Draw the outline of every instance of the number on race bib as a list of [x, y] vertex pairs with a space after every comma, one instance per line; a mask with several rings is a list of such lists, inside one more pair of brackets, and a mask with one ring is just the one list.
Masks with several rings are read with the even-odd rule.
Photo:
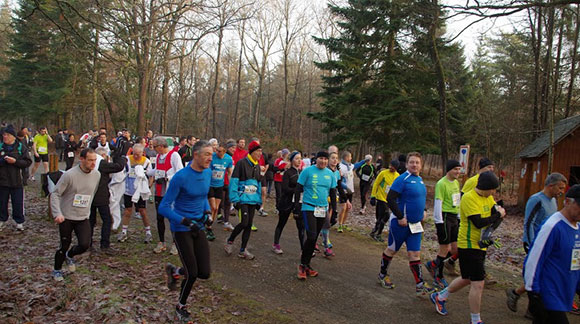
[[257, 191], [257, 187], [252, 185], [246, 185], [248, 186], [244, 186], [244, 194], [255, 194]]
[[155, 180], [166, 178], [166, 171], [164, 170], [155, 170]]
[[580, 249], [573, 249], [572, 252], [571, 264], [570, 269], [572, 271], [580, 270]]
[[362, 180], [365, 181], [369, 181], [370, 177], [370, 175], [363, 174], [361, 177]]
[[461, 197], [460, 193], [455, 193], [453, 194], [452, 195], [453, 207], [455, 207], [459, 206]]
[[415, 223], [409, 223], [409, 228], [412, 234], [421, 233], [425, 230], [423, 228], [421, 222], [417, 222]]
[[85, 208], [90, 206], [91, 195], [89, 195], [75, 194], [73, 202], [73, 207]]
[[69, 158], [74, 158], [75, 154], [74, 152], [68, 152], [67, 155]]
[[326, 206], [316, 206], [314, 212], [314, 216], [317, 218], [322, 218], [326, 217]]
[[43, 153], [47, 153], [47, 147], [38, 147], [38, 153], [45, 154]]
[[224, 178], [224, 171], [221, 171], [216, 170], [212, 171], [212, 178], [218, 180], [220, 180]]

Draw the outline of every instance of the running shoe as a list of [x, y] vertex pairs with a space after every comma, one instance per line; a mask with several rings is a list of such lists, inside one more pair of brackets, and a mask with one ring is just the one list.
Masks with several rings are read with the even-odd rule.
[[263, 208], [259, 210], [259, 215], [263, 217], [267, 217], [268, 215], [268, 214]]
[[318, 244], [319, 243], [315, 243], [314, 252], [319, 253], [320, 251]]
[[338, 225], [337, 232], [339, 233], [343, 233], [343, 225]]
[[167, 249], [164, 242], [158, 242], [157, 246], [153, 249], [154, 253], [159, 254], [167, 250]]
[[572, 314], [576, 315], [580, 315], [580, 310], [575, 300], [574, 302], [573, 300], [572, 309], [570, 312]]
[[449, 286], [445, 278], [443, 278], [435, 277], [433, 284], [436, 289], [443, 289]]
[[135, 218], [140, 220], [141, 218], [142, 220], [142, 217], [139, 212], [135, 212], [134, 216]]
[[251, 229], [253, 231], [258, 231], [258, 229], [253, 223]]
[[302, 265], [299, 265], [298, 268], [298, 273], [297, 275], [298, 279], [302, 280], [306, 280], [307, 276], [306, 269], [306, 267]]
[[326, 248], [324, 251], [324, 256], [326, 257], [330, 257], [335, 256], [335, 255], [331, 248]]
[[126, 242], [128, 238], [128, 234], [126, 233], [121, 232], [118, 236], [117, 239], [118, 242]]
[[451, 260], [446, 260], [448, 261], [444, 262], [444, 267], [448, 274], [452, 276], [457, 276], [459, 275], [456, 270], [455, 267], [455, 262], [451, 263]]
[[486, 286], [493, 285], [497, 284], [497, 280], [494, 278], [488, 273], [485, 274], [484, 282]]
[[437, 277], [437, 272], [436, 274], [437, 267], [433, 261], [429, 261], [424, 264], [425, 267], [434, 279], [435, 278]]
[[515, 293], [514, 289], [510, 288], [509, 288], [505, 290], [505, 291], [507, 299], [506, 300], [507, 307], [513, 312], [517, 312], [517, 304], [520, 297], [520, 296]]
[[445, 316], [449, 314], [448, 313], [445, 306], [446, 301], [440, 299], [439, 297], [439, 293], [435, 292], [430, 295], [430, 299], [431, 301], [435, 306], [435, 308], [438, 314]]
[[30, 179], [31, 181], [35, 181], [35, 177], [33, 176], [31, 176]]
[[16, 230], [21, 232], [25, 230], [24, 229], [22, 222], [21, 224], [17, 224], [16, 226]]
[[74, 273], [76, 270], [76, 265], [73, 259], [67, 256], [66, 257], [66, 263], [68, 267], [68, 269], [70, 273]]
[[353, 229], [348, 226], [344, 224], [343, 225], [343, 230], [346, 231], [353, 231], [351, 230]]
[[64, 279], [63, 272], [60, 270], [53, 270], [52, 275], [54, 280], [58, 282], [63, 281]]
[[228, 256], [232, 254], [233, 252], [233, 242], [231, 242], [227, 241], [224, 248], [225, 251]]
[[310, 265], [307, 265], [305, 269], [306, 270], [306, 274], [311, 277], [315, 277], [319, 275], [318, 271], [314, 270]]
[[238, 257], [244, 259], [251, 260], [255, 259], [255, 256], [252, 254], [251, 254], [247, 249], [242, 252], [241, 250], [238, 254]]
[[379, 280], [379, 282], [383, 288], [390, 289], [394, 289], [395, 287], [395, 286], [390, 279], [389, 275], [385, 275], [379, 274], [378, 278]]
[[207, 239], [208, 241], [212, 241], [216, 239], [216, 238], [212, 230], [210, 229], [206, 229], [206, 233]]
[[147, 233], [145, 234], [144, 243], [146, 244], [150, 243], [152, 240], [152, 235], [151, 233]]
[[232, 223], [226, 222], [223, 224], [223, 229], [226, 231], [233, 231], [234, 227], [234, 226], [230, 224]]
[[170, 250], [170, 254], [173, 255], [178, 255], [178, 251], [176, 247], [175, 243], [172, 243], [172, 246]]
[[363, 215], [365, 211], [365, 210], [361, 208], [359, 212], [360, 215]]
[[167, 286], [170, 291], [174, 291], [177, 290], [177, 280], [178, 280], [180, 276], [176, 273], [176, 268], [173, 264], [169, 263], [167, 263], [165, 267], [165, 269], [167, 276]]
[[378, 235], [375, 235], [375, 240], [382, 243], [385, 242], [385, 241], [380, 234], [376, 234]]
[[279, 244], [273, 244], [272, 247], [272, 251], [276, 254], [283, 254], [283, 250], [281, 248]]
[[419, 296], [427, 294], [430, 294], [435, 292], [435, 289], [427, 284], [427, 283], [423, 281], [417, 284], [416, 285], [416, 295]]
[[369, 236], [374, 240], [376, 240], [375, 234], [376, 233], [372, 232], [368, 234], [370, 235]]
[[189, 322], [191, 319], [191, 315], [187, 310], [185, 306], [183, 307], [176, 306], [176, 313], [177, 319], [178, 321]]

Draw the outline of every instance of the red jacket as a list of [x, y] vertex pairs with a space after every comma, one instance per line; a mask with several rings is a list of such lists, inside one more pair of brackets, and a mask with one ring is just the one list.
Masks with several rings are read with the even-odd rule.
[[246, 157], [248, 153], [248, 152], [242, 149], [239, 149], [237, 146], [232, 157], [234, 166], [239, 160], [240, 160]]
[[277, 182], [282, 182], [283, 177], [285, 169], [287, 162], [283, 162], [285, 161], [281, 158], [279, 158], [275, 161], [274, 166], [274, 171], [273, 169], [274, 175], [274, 181]]

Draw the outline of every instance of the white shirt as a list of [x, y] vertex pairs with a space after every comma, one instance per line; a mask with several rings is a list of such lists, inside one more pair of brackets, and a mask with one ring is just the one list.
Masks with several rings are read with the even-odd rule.
[[348, 163], [343, 160], [342, 162], [341, 160], [340, 170], [340, 174], [342, 178], [343, 178], [348, 189], [352, 192], [354, 192], [354, 166], [352, 163]]

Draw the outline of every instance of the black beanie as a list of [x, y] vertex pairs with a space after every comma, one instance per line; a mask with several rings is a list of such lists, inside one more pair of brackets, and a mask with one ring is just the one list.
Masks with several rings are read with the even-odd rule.
[[316, 156], [316, 158], [323, 157], [328, 159], [329, 157], [329, 153], [325, 151], [319, 151]]
[[390, 165], [394, 167], [396, 169], [398, 169], [400, 165], [400, 164], [399, 160], [392, 160], [390, 163]]
[[16, 136], [16, 132], [13, 126], [11, 125], [6, 126], [3, 130], [2, 133], [8, 133], [14, 136], [15, 138]]
[[499, 185], [499, 181], [495, 174], [491, 171], [487, 171], [480, 174], [478, 180], [476, 188], [482, 190], [488, 190], [495, 189], [500, 186]]
[[289, 161], [292, 162], [296, 155], [300, 154], [300, 152], [298, 151], [292, 151], [294, 152], [290, 153], [289, 157]]
[[448, 160], [446, 166], [446, 173], [455, 168], [456, 167], [461, 167], [461, 163], [460, 165], [459, 161], [455, 160], [451, 159], [453, 160]]
[[489, 159], [485, 157], [484, 157], [480, 159], [479, 164], [479, 169], [481, 169], [485, 167], [490, 165], [494, 165], [494, 163]]

